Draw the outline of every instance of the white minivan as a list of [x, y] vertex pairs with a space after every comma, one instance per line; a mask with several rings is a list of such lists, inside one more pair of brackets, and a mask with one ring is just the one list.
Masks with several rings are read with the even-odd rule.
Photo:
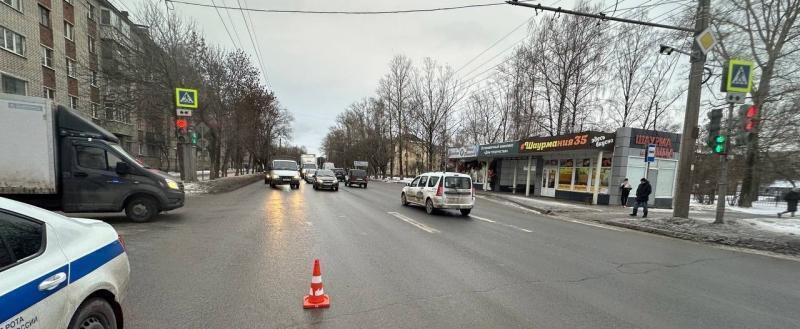
[[69, 218], [32, 206], [0, 197], [0, 328], [15, 328], [120, 329], [124, 326], [121, 302], [125, 294], [129, 280], [130, 266], [123, 242], [111, 225], [97, 220]]
[[437, 209], [459, 209], [462, 215], [467, 216], [470, 212], [474, 205], [475, 199], [475, 195], [470, 176], [464, 174], [449, 172], [432, 172], [423, 174], [417, 177], [403, 188], [401, 194], [401, 201], [403, 205], [415, 204], [425, 207], [427, 213], [431, 214]]

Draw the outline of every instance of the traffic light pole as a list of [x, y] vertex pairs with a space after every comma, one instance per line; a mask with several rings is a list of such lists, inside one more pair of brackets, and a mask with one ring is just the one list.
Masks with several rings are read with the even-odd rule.
[[731, 150], [730, 145], [730, 138], [733, 128], [734, 121], [733, 116], [734, 103], [729, 103], [727, 121], [724, 137], [726, 135], [725, 146], [725, 152], [720, 155], [720, 174], [717, 186], [717, 199], [716, 212], [714, 224], [724, 224], [724, 215], [727, 190], [728, 162], [728, 155]]
[[[684, 124], [681, 139], [680, 155], [676, 187], [673, 204], [673, 217], [689, 218], [689, 206], [692, 187], [692, 169], [694, 161], [695, 145], [699, 133], [697, 127], [701, 98], [703, 73], [706, 58], [699, 46], [693, 42], [686, 110], [684, 118]], [[695, 33], [699, 34], [708, 27], [710, 18], [710, 0], [699, 0], [695, 23]]]

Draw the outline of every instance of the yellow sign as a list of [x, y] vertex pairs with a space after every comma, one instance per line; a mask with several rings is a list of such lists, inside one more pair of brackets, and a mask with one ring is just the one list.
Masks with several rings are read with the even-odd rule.
[[196, 109], [198, 106], [198, 93], [197, 89], [177, 88], [175, 90], [176, 107], [181, 108], [187, 108]]
[[696, 36], [696, 41], [699, 47], [704, 54], [706, 54], [717, 44], [717, 40], [713, 33], [711, 32], [711, 28], [708, 28]]
[[753, 61], [734, 59], [729, 59], [727, 73], [725, 84], [727, 93], [747, 93], [751, 92], [752, 88], [754, 65]]

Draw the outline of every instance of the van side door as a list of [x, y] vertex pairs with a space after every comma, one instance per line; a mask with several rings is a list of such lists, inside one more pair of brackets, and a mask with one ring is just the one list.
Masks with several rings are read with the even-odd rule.
[[89, 142], [75, 141], [67, 151], [73, 155], [70, 163], [62, 163], [62, 167], [68, 165], [72, 167], [70, 175], [62, 175], [64, 186], [64, 205], [65, 211], [119, 211], [115, 207], [115, 203], [129, 188], [130, 180], [116, 173], [116, 162], [124, 162], [113, 151], [103, 145]]

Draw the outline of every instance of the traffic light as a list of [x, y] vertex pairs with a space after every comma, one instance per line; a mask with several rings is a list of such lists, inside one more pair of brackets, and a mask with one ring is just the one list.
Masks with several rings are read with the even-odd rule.
[[755, 118], [758, 114], [758, 108], [754, 105], [743, 105], [739, 107], [738, 114], [738, 118], [739, 128], [737, 131], [735, 142], [737, 146], [744, 146], [748, 144], [750, 140], [752, 132], [756, 126], [756, 118]]
[[[721, 123], [723, 114], [722, 113], [722, 109], [712, 109], [708, 114], [709, 122], [707, 126], [708, 135], [707, 144], [712, 150], [716, 150], [717, 141], [717, 137], [721, 135]], [[723, 141], [725, 139], [723, 136]]]
[[744, 114], [743, 121], [743, 130], [748, 133], [752, 132], [756, 125], [755, 117], [757, 116], [758, 112], [758, 108], [754, 105], [748, 107]]
[[726, 143], [727, 137], [723, 135], [717, 135], [714, 140], [713, 153], [720, 154], [721, 154], [725, 153], [726, 149]]

